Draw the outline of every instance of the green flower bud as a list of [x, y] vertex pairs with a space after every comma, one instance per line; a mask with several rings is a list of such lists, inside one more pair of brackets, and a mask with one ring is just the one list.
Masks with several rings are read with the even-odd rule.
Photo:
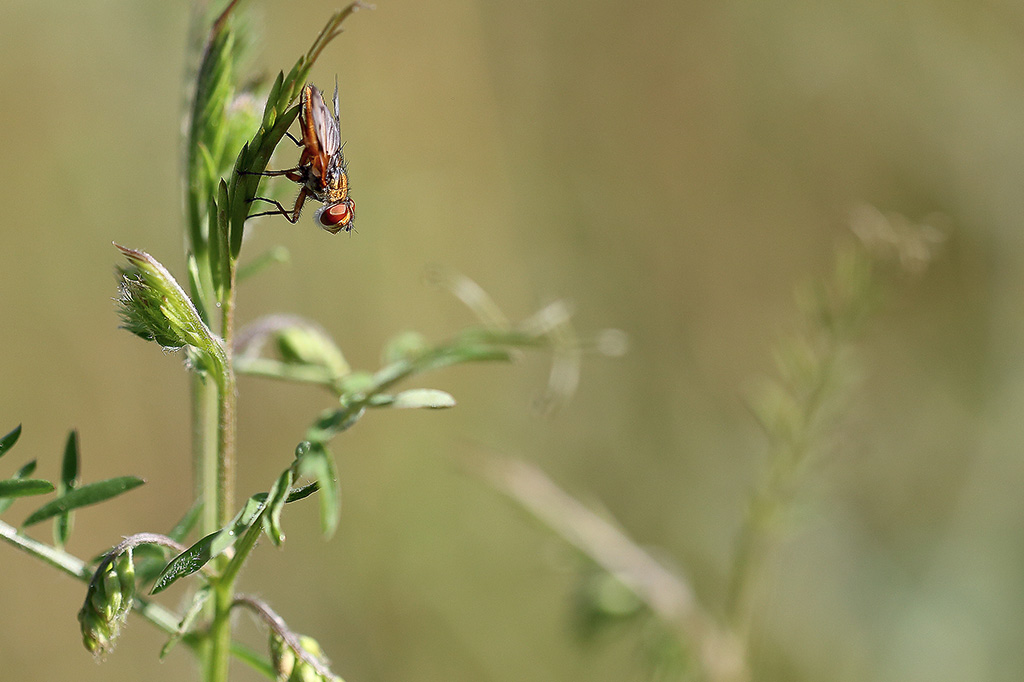
[[84, 603], [78, 614], [84, 645], [90, 652], [99, 657], [110, 651], [124, 621], [132, 606], [135, 588], [134, 579], [135, 573], [130, 549], [121, 554], [114, 560], [104, 559], [90, 583]]
[[110, 649], [112, 636], [108, 621], [99, 616], [95, 611], [83, 607], [78, 616], [83, 636], [83, 642], [88, 651], [98, 657]]
[[169, 272], [156, 259], [144, 252], [118, 246], [129, 262], [129, 266], [119, 268], [121, 279], [118, 298], [119, 310], [123, 323], [122, 327], [144, 339], [155, 341], [168, 350], [177, 350], [186, 346], [192, 346], [203, 352], [219, 363], [223, 363], [224, 351], [220, 341], [205, 324], [191, 300]]
[[103, 610], [105, 617], [109, 619], [113, 619], [121, 608], [123, 602], [121, 592], [121, 582], [115, 567], [112, 563], [109, 568], [102, 576]]
[[[270, 633], [270, 647], [271, 657], [279, 682], [339, 682], [340, 678], [332, 674], [324, 664], [315, 667], [301, 657], [275, 632]], [[304, 653], [316, 660], [322, 662], [324, 658], [322, 650], [318, 642], [310, 636], [299, 636], [300, 645]]]
[[121, 589], [120, 595], [126, 611], [131, 608], [135, 593], [135, 572], [131, 547], [119, 556], [116, 562], [116, 571], [120, 581]]
[[292, 650], [276, 632], [271, 631], [269, 639], [269, 645], [272, 663], [277, 674], [277, 680], [288, 680], [291, 675], [295, 665], [296, 656]]

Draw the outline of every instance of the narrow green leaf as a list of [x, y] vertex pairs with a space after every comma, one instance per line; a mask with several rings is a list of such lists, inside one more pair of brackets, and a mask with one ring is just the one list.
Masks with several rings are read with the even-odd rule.
[[301, 487], [292, 489], [287, 498], [285, 503], [291, 503], [301, 500], [318, 491], [320, 486], [318, 482], [313, 482]]
[[171, 559], [158, 576], [149, 594], [157, 594], [181, 578], [196, 572], [212, 559], [230, 548], [246, 531], [256, 519], [263, 506], [263, 502], [253, 496], [248, 499], [246, 504], [229, 525], [204, 537], [180, 554]]
[[315, 443], [326, 443], [342, 432], [354, 425], [365, 413], [365, 409], [361, 407], [354, 409], [350, 406], [335, 410], [328, 410], [322, 413], [314, 423], [307, 429], [306, 440]]
[[[69, 433], [62, 462], [61, 476], [56, 488], [56, 492], [59, 498], [67, 494], [76, 488], [79, 478], [79, 452], [77, 431], [73, 430]], [[73, 517], [69, 511], [55, 516], [53, 533], [55, 546], [63, 548], [68, 541], [72, 528]]]
[[26, 478], [32, 474], [35, 470], [37, 466], [37, 460], [31, 460], [31, 461], [22, 466], [16, 473], [13, 477], [19, 479]]
[[268, 495], [269, 497], [267, 512], [262, 516], [264, 530], [276, 547], [283, 543], [285, 536], [281, 528], [281, 514], [285, 505], [288, 500], [294, 475], [290, 466], [280, 476]]
[[[166, 554], [169, 548], [156, 545], [141, 545], [135, 549], [136, 555], [136, 577], [139, 585], [148, 585], [161, 573], [167, 562]], [[177, 542], [183, 543], [200, 518], [203, 505], [201, 500], [197, 500], [171, 530], [166, 535]]]
[[223, 529], [214, 532], [199, 540], [188, 549], [170, 560], [160, 573], [150, 591], [154, 595], [165, 589], [179, 579], [198, 571], [215, 556], [226, 548], [222, 544], [224, 540], [225, 531]]
[[62, 463], [61, 480], [57, 490], [69, 491], [77, 486], [80, 466], [79, 461], [79, 448], [77, 431], [73, 430], [69, 433], [66, 443]]
[[307, 453], [299, 459], [299, 474], [317, 480], [320, 485], [320, 511], [322, 531], [325, 537], [332, 537], [337, 527], [340, 516], [340, 489], [337, 479], [333, 457], [327, 450], [322, 443], [312, 442]]
[[26, 527], [67, 512], [73, 509], [98, 503], [117, 496], [143, 484], [145, 480], [132, 476], [123, 476], [85, 485], [51, 501], [34, 512], [23, 522], [22, 526]]
[[305, 83], [300, 82], [305, 80], [305, 78], [300, 79], [300, 73], [303, 67], [303, 61], [301, 58], [292, 68], [285, 78], [284, 77], [283, 82], [288, 84], [289, 88], [287, 95], [289, 100], [293, 98], [304, 84]]
[[211, 226], [211, 230], [216, 229], [216, 234], [211, 233], [211, 264], [214, 258], [212, 243], [215, 239], [218, 243], [217, 248], [217, 258], [219, 262], [216, 266], [219, 270], [218, 298], [222, 297], [221, 289], [229, 287], [230, 283], [225, 280], [230, 270], [229, 259], [229, 212], [230, 202], [228, 196], [228, 185], [222, 178], [217, 188], [216, 211], [216, 224]]
[[452, 408], [456, 405], [455, 399], [449, 394], [443, 391], [435, 389], [411, 389], [398, 393], [390, 406], [397, 409], [417, 409], [421, 408], [436, 409]]
[[[319, 483], [315, 481], [299, 487], [291, 489], [285, 501], [286, 505], [306, 498], [319, 490]], [[263, 503], [269, 497], [268, 493], [258, 493], [252, 497]]]
[[419, 371], [424, 371], [438, 369], [458, 364], [470, 362], [510, 362], [513, 358], [512, 353], [508, 350], [485, 345], [471, 345], [452, 348], [448, 352], [426, 360], [416, 366]]
[[39, 479], [13, 479], [0, 480], [0, 498], [10, 498], [36, 495], [48, 493], [53, 491], [54, 487], [50, 482]]
[[272, 85], [267, 98], [266, 103], [263, 121], [263, 125], [264, 129], [270, 129], [273, 125], [274, 119], [276, 119], [276, 105], [280, 97], [284, 76], [283, 72], [280, 70]]
[[0, 439], [0, 457], [12, 448], [19, 438], [21, 434], [22, 427], [19, 423], [19, 425]]
[[213, 289], [219, 299], [223, 291], [224, 283], [222, 265], [222, 250], [224, 245], [222, 237], [222, 232], [219, 228], [219, 216], [220, 212], [216, 196], [210, 196], [207, 214], [207, 222], [209, 271]]
[[[35, 471], [37, 463], [36, 460], [32, 460], [19, 469], [12, 478], [12, 480], [19, 480], [28, 478]], [[0, 514], [4, 513], [14, 502], [14, 498], [2, 498], [0, 501]]]
[[191, 603], [181, 619], [175, 632], [170, 637], [161, 650], [159, 657], [162, 660], [179, 641], [190, 628], [200, 614], [212, 593], [209, 586], [203, 586], [194, 595]]

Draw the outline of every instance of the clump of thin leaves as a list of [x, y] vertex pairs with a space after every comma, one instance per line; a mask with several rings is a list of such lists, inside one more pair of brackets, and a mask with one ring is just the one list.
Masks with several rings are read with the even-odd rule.
[[[287, 72], [281, 70], [264, 90], [259, 79], [243, 80], [244, 57], [251, 43], [239, 0], [232, 0], [210, 21], [196, 69], [185, 134], [185, 205], [187, 286], [183, 286], [157, 258], [144, 251], [117, 245], [126, 262], [118, 268], [117, 308], [124, 329], [169, 351], [183, 350], [192, 379], [195, 499], [167, 534], [146, 532], [128, 536], [89, 563], [67, 553], [74, 510], [114, 498], [143, 484], [140, 478], [125, 476], [83, 483], [77, 432], [69, 435], [57, 483], [32, 477], [37, 465], [31, 460], [0, 483], [0, 514], [18, 499], [56, 492], [56, 496], [28, 515], [20, 529], [0, 521], [0, 538], [89, 584], [78, 616], [85, 648], [101, 658], [111, 651], [129, 614], [137, 613], [168, 635], [161, 658], [181, 644], [197, 655], [205, 682], [226, 682], [232, 654], [269, 679], [294, 681], [338, 681], [315, 639], [291, 631], [282, 617], [261, 599], [235, 594], [235, 581], [261, 537], [278, 547], [285, 542], [284, 511], [288, 505], [316, 496], [323, 535], [330, 537], [337, 528], [341, 506], [337, 466], [328, 445], [374, 409], [447, 409], [457, 404], [448, 392], [425, 386], [398, 387], [423, 373], [458, 364], [514, 360], [523, 350], [544, 349], [554, 357], [546, 402], [564, 401], [576, 388], [582, 352], [595, 348], [612, 355], [624, 339], [609, 331], [595, 341], [581, 342], [570, 324], [571, 310], [563, 301], [549, 305], [520, 323], [510, 323], [479, 286], [465, 278], [446, 274], [440, 282], [479, 314], [480, 324], [435, 343], [414, 332], [404, 332], [384, 345], [379, 369], [364, 371], [352, 369], [340, 347], [322, 325], [293, 316], [277, 315], [256, 320], [236, 335], [234, 319], [237, 280], [287, 258], [281, 246], [238, 267], [246, 223], [263, 171], [298, 114], [300, 93], [317, 59], [340, 33], [342, 23], [364, 4], [355, 2], [331, 15], [308, 49]], [[328, 404], [296, 442], [293, 452], [279, 453], [280, 472], [265, 489], [234, 503], [236, 373], [245, 373], [318, 386], [328, 393]], [[251, 611], [270, 631], [266, 656], [232, 640], [234, 612]], [[178, 613], [153, 600], [183, 579], [194, 581], [194, 589]], [[23, 529], [52, 519], [54, 545], [31, 539]], [[0, 439], [0, 457], [20, 438], [20, 426]]]

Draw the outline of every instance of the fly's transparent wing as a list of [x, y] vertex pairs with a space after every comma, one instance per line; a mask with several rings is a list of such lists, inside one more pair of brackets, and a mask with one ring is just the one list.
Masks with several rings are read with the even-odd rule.
[[334, 106], [334, 116], [336, 121], [338, 125], [339, 139], [340, 139], [340, 118], [339, 95], [338, 79], [336, 74], [335, 82], [335, 86], [333, 102]]
[[314, 95], [311, 102], [309, 111], [312, 123], [320, 148], [320, 152], [328, 158], [332, 157], [340, 151], [341, 143], [338, 119], [329, 111], [321, 93], [316, 88], [312, 88]]

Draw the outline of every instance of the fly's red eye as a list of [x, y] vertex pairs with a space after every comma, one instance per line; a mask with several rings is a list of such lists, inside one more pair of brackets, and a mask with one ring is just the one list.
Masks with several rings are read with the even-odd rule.
[[353, 217], [352, 211], [348, 202], [341, 202], [336, 204], [325, 206], [319, 213], [317, 217], [320, 224], [329, 231], [335, 233], [343, 229], [349, 228]]

